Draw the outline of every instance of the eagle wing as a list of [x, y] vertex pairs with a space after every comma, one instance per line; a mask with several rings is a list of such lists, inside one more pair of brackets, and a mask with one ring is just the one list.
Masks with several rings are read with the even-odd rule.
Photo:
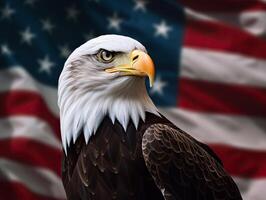
[[225, 171], [217, 157], [211, 150], [181, 130], [164, 124], [153, 124], [144, 133], [142, 141], [142, 152], [147, 167], [157, 186], [161, 191], [166, 200], [182, 199], [191, 200], [204, 200], [214, 199], [233, 200], [238, 200], [242, 199], [239, 191], [236, 185], [230, 176]]

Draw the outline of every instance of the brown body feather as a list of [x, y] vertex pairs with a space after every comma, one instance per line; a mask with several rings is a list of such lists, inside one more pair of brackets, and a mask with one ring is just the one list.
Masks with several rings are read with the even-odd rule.
[[113, 124], [109, 118], [105, 117], [95, 135], [91, 137], [87, 146], [81, 133], [77, 141], [68, 148], [68, 155], [64, 156], [62, 173], [64, 186], [69, 200], [104, 200], [108, 199], [133, 200], [144, 200], [148, 199], [157, 200], [170, 199], [191, 200], [204, 199], [208, 200], [215, 199], [240, 200], [241, 198], [237, 187], [231, 178], [224, 170], [218, 158], [209, 147], [197, 141], [176, 127], [165, 118], [161, 118], [147, 112], [145, 122], [140, 122], [137, 131], [131, 121], [126, 132], [117, 121]]

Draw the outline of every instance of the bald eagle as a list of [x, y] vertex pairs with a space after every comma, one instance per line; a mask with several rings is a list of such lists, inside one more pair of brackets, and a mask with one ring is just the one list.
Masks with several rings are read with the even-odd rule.
[[71, 200], [107, 200], [111, 199], [130, 200], [217, 200], [237, 200], [242, 199], [236, 184], [224, 169], [222, 163], [215, 153], [206, 145], [198, 141], [174, 125], [160, 113], [148, 95], [145, 83], [145, 77], [149, 78], [151, 86], [153, 83], [155, 74], [154, 65], [144, 46], [136, 40], [125, 36], [115, 35], [104, 35], [93, 39], [80, 46], [70, 55], [65, 64], [59, 79], [58, 103], [60, 110], [62, 141], [64, 152], [62, 167], [62, 178], [67, 197]]

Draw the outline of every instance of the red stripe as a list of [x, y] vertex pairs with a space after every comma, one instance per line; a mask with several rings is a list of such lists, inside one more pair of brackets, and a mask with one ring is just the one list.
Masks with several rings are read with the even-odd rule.
[[19, 90], [21, 91], [15, 91], [0, 93], [0, 117], [4, 117], [12, 115], [28, 115], [40, 118], [40, 119], [44, 120], [51, 126], [53, 130], [56, 134], [59, 139], [60, 137], [60, 128], [59, 119], [52, 113], [51, 112], [44, 101], [40, 95], [34, 92], [27, 91], [23, 91]]
[[260, 116], [266, 116], [266, 89], [253, 87], [249, 86], [239, 85], [232, 85], [216, 83], [182, 78], [180, 80], [178, 106], [187, 109], [203, 112], [219, 113], [230, 114], [245, 115]]
[[184, 40], [184, 44], [191, 47], [198, 48], [203, 48], [215, 50], [220, 51], [231, 52], [264, 59], [266, 58], [266, 41], [252, 35], [239, 29], [216, 22], [192, 20], [188, 20], [185, 32]]
[[3, 157], [21, 162], [25, 164], [32, 165], [39, 167], [43, 167], [47, 168], [51, 170], [59, 176], [61, 176], [61, 153], [62, 152], [57, 149], [52, 148], [52, 147], [36, 141], [24, 138], [14, 138], [10, 139], [0, 140], [0, 157]]
[[177, 2], [179, 2], [183, 5], [191, 8], [195, 10], [209, 12], [234, 12], [260, 10], [266, 10], [266, 3], [263, 2], [258, 0], [217, 0], [213, 1], [207, 0], [177, 0]]
[[239, 148], [222, 145], [214, 144], [210, 144], [212, 145], [209, 145], [218, 155], [223, 162], [225, 168], [228, 172], [230, 174], [234, 176], [237, 176], [245, 178], [265, 178], [266, 176], [266, 151], [262, 151], [242, 149]]
[[[38, 194], [35, 193], [26, 188], [25, 186], [19, 183], [15, 182], [5, 182], [1, 181], [0, 184], [0, 198], [4, 200], [16, 200], [20, 199], [29, 200], [57, 200], [54, 198], [48, 197]], [[48, 193], [47, 195], [49, 195]]]

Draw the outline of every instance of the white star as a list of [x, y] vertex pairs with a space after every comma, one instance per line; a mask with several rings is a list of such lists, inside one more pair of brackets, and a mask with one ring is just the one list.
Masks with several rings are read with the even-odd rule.
[[21, 31], [20, 33], [22, 38], [21, 39], [22, 43], [28, 43], [26, 44], [31, 45], [32, 41], [32, 39], [36, 37], [35, 34], [34, 34], [31, 32], [29, 27], [28, 27], [24, 30], [26, 31]]
[[122, 19], [118, 17], [117, 13], [114, 13], [113, 16], [108, 18], [109, 23], [108, 28], [110, 29], [114, 29], [118, 31], [120, 30], [120, 26], [123, 21]]
[[40, 65], [39, 73], [40, 72], [45, 72], [49, 74], [51, 73], [51, 68], [56, 64], [52, 62], [51, 61], [48, 56], [46, 56], [42, 59], [39, 59], [38, 62]]
[[154, 27], [156, 29], [155, 36], [161, 36], [165, 38], [168, 38], [168, 34], [170, 30], [171, 32], [172, 28], [171, 27], [167, 25], [165, 21], [161, 21], [161, 23], [159, 24], [155, 24]]
[[148, 2], [144, 0], [134, 0], [135, 2], [134, 10], [138, 11], [139, 10], [140, 10], [144, 12], [146, 11], [146, 5]]
[[151, 89], [150, 93], [152, 94], [156, 93], [160, 95], [163, 95], [163, 89], [167, 84], [166, 82], [162, 81], [160, 77], [158, 77], [155, 81], [152, 88]]
[[64, 46], [59, 46], [60, 54], [61, 57], [66, 58], [70, 55], [71, 51], [68, 46], [69, 45], [62, 45]]
[[1, 9], [1, 19], [10, 19], [13, 14], [15, 14], [16, 11], [13, 9], [7, 4], [4, 8]]
[[38, 0], [25, 0], [24, 3], [30, 6], [34, 6], [37, 1]]
[[3, 44], [2, 46], [1, 44], [1, 53], [4, 55], [10, 56], [12, 53], [12, 51], [10, 49], [7, 44]]
[[49, 19], [45, 19], [47, 20], [43, 20], [41, 21], [42, 25], [42, 29], [45, 31], [46, 31], [51, 34], [53, 29], [56, 27], [51, 23]]
[[87, 34], [84, 34], [85, 41], [87, 41], [95, 37], [95, 35], [93, 31], [91, 31]]
[[78, 16], [80, 13], [80, 11], [76, 8], [74, 7], [76, 6], [71, 6], [73, 7], [70, 7], [66, 9], [67, 15], [67, 17], [68, 19], [76, 21]]

